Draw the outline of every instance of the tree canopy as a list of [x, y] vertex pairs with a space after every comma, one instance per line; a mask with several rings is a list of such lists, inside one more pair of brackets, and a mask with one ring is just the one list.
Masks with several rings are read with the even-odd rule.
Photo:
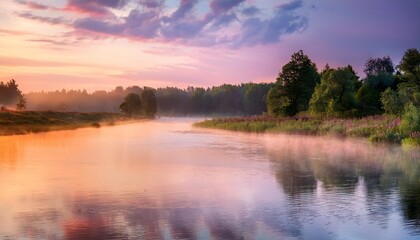
[[393, 74], [394, 72], [394, 66], [392, 61], [390, 57], [386, 56], [387, 57], [379, 58], [370, 58], [366, 61], [365, 66], [364, 72], [367, 76], [383, 74]]
[[329, 69], [323, 74], [321, 78], [321, 83], [316, 86], [314, 93], [310, 101], [310, 111], [315, 114], [322, 113], [326, 113], [329, 115], [340, 115], [356, 107], [355, 93], [354, 88], [357, 77], [352, 68], [348, 67], [343, 67], [345, 68]]
[[155, 90], [151, 88], [145, 87], [141, 93], [141, 101], [144, 111], [145, 115], [148, 117], [153, 117], [156, 115], [157, 109], [157, 102], [155, 94]]
[[13, 79], [8, 82], [4, 83], [5, 82], [0, 82], [0, 104], [5, 105], [15, 105], [19, 100], [22, 96], [22, 94], [18, 87], [17, 82]]
[[306, 111], [308, 109], [309, 103], [315, 87], [319, 80], [319, 75], [316, 66], [302, 50], [300, 50], [292, 55], [290, 60], [287, 64], [283, 66], [282, 70], [278, 75], [276, 83], [270, 91], [267, 100], [269, 112], [274, 115], [292, 116], [302, 111]]
[[130, 93], [124, 98], [124, 102], [120, 105], [120, 111], [130, 116], [140, 115], [141, 114], [143, 109], [142, 107], [142, 103], [140, 97], [140, 95], [135, 93]]

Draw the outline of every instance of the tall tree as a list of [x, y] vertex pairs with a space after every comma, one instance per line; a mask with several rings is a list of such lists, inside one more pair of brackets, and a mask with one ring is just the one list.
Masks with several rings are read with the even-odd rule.
[[26, 109], [27, 102], [23, 95], [22, 95], [19, 100], [17, 104], [16, 105], [16, 110], [21, 111], [25, 111]]
[[393, 74], [394, 72], [394, 66], [392, 61], [390, 57], [386, 56], [387, 57], [379, 58], [370, 58], [366, 61], [365, 66], [364, 72], [366, 76], [383, 74]]
[[408, 82], [412, 82], [420, 86], [420, 53], [417, 49], [413, 48], [414, 49], [409, 49], [405, 52], [403, 57], [400, 63], [397, 67], [403, 74], [403, 79]]
[[144, 111], [147, 117], [154, 117], [157, 111], [157, 102], [155, 94], [155, 90], [151, 88], [145, 87], [142, 92], [141, 95], [141, 100]]
[[343, 113], [356, 107], [355, 95], [354, 88], [357, 77], [352, 69], [348, 67], [344, 67], [346, 68], [330, 69], [322, 76], [320, 84], [316, 86], [315, 91], [310, 101], [310, 109], [312, 113], [326, 113], [330, 115], [340, 115]]
[[125, 97], [124, 101], [120, 106], [120, 111], [130, 116], [139, 115], [142, 113], [142, 103], [139, 95], [135, 93], [130, 93]]
[[270, 91], [268, 98], [268, 107], [270, 114], [277, 115], [284, 115], [291, 116], [301, 111], [306, 111], [308, 108], [310, 99], [313, 93], [314, 89], [320, 78], [316, 66], [302, 50], [292, 54], [290, 62], [283, 66], [282, 70], [278, 75], [276, 84]]
[[17, 103], [22, 96], [22, 94], [18, 87], [17, 82], [13, 79], [10, 81], [5, 83], [1, 82], [0, 83], [0, 104], [9, 105], [13, 105]]

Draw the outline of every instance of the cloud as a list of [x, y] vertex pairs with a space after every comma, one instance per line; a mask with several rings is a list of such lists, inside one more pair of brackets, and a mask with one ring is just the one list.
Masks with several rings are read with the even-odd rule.
[[210, 6], [213, 12], [217, 13], [226, 12], [237, 6], [245, 1], [246, 0], [213, 0], [210, 2]]
[[172, 21], [176, 21], [183, 18], [189, 13], [191, 12], [193, 8], [198, 2], [198, 0], [181, 0], [180, 4], [177, 10], [171, 15], [170, 20]]
[[163, 6], [164, 4], [164, 0], [139, 0], [139, 4], [147, 8], [151, 8], [151, 9], [155, 8], [159, 8]]
[[262, 20], [264, 19], [256, 17], [251, 17], [245, 20], [242, 25], [241, 34], [236, 37], [233, 42], [234, 46], [237, 47], [244, 45], [252, 46], [258, 44], [268, 44], [278, 42], [283, 34], [290, 34], [296, 32], [300, 32], [306, 29], [309, 23], [307, 18], [302, 16], [296, 15], [293, 11], [301, 6], [301, 5], [294, 3], [299, 1], [295, 1], [285, 5], [278, 6], [274, 11], [274, 17]]
[[125, 6], [129, 3], [129, 0], [68, 0], [68, 2], [66, 6], [63, 10], [70, 11], [79, 12], [88, 14], [96, 16], [105, 16], [111, 14], [110, 10], [108, 9], [119, 9]]
[[286, 11], [292, 11], [302, 7], [303, 5], [303, 1], [301, 0], [293, 0], [292, 2], [284, 4], [279, 6], [280, 9]]
[[155, 37], [158, 29], [160, 28], [160, 20], [154, 11], [149, 11], [143, 12], [136, 10], [132, 10], [128, 16], [122, 20], [125, 20], [120, 23], [107, 22], [105, 21], [96, 19], [91, 17], [82, 19], [75, 21], [73, 25], [77, 29], [87, 30], [92, 32], [96, 32], [116, 36], [138, 38], [145, 38], [149, 39]]
[[249, 6], [251, 7], [247, 7], [242, 10], [241, 13], [246, 16], [252, 16], [257, 14], [260, 13], [260, 9], [254, 6]]
[[51, 8], [52, 7], [42, 4], [32, 1], [16, 0], [14, 1], [22, 5], [26, 5], [29, 9], [36, 10], [47, 10]]
[[[296, 11], [304, 6], [302, 0], [294, 0], [288, 3], [277, 6], [272, 12], [263, 11], [255, 6], [247, 4], [244, 8], [245, 0], [212, 0], [208, 3], [210, 9], [206, 12], [198, 8], [199, 0], [181, 0], [175, 10], [165, 8], [165, 0], [68, 0], [66, 7], [62, 10], [79, 12], [90, 15], [75, 19], [71, 25], [75, 33], [91, 35], [96, 34], [104, 36], [121, 37], [136, 40], [151, 40], [163, 42], [175, 41], [179, 43], [200, 46], [226, 45], [232, 47], [251, 46], [261, 44], [268, 44], [278, 42], [282, 35], [303, 31], [308, 25], [307, 17], [296, 15]], [[18, 15], [24, 18], [55, 24], [65, 24], [65, 20], [61, 18], [54, 18], [32, 15], [29, 11]], [[116, 16], [111, 10], [126, 8], [127, 16]]]
[[20, 13], [16, 13], [16, 15], [22, 18], [39, 21], [42, 22], [54, 25], [63, 24], [68, 24], [68, 21], [60, 17], [48, 17], [33, 15], [32, 13], [28, 12], [22, 12]]

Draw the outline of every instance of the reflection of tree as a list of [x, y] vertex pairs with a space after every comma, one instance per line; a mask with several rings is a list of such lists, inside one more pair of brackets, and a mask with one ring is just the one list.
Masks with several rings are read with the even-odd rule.
[[84, 240], [97, 239], [128, 239], [127, 235], [123, 229], [118, 229], [113, 226], [109, 225], [105, 219], [99, 216], [85, 219], [73, 219], [70, 221], [65, 223], [64, 227], [64, 231], [66, 236], [66, 239], [71, 240], [86, 239]]
[[312, 165], [314, 170], [314, 174], [318, 180], [322, 181], [326, 189], [334, 187], [341, 191], [349, 193], [353, 192], [358, 182], [358, 178], [355, 167], [353, 162], [348, 159], [343, 158], [338, 160], [322, 160], [312, 161]]
[[300, 194], [307, 193], [311, 193], [315, 190], [316, 186], [316, 181], [312, 171], [308, 162], [304, 160], [300, 161], [294, 161], [294, 159], [286, 159], [282, 161], [276, 161], [274, 165], [274, 169], [276, 178], [279, 183], [283, 188], [284, 191], [291, 196], [296, 196]]
[[[297, 214], [302, 214], [301, 208], [305, 209], [305, 201], [312, 202], [314, 197], [306, 193], [313, 193], [317, 186], [327, 191], [331, 190], [346, 194], [350, 197], [360, 194], [366, 200], [360, 203], [365, 204], [370, 220], [378, 223], [382, 227], [387, 227], [390, 215], [395, 207], [395, 193], [399, 197], [402, 214], [406, 225], [416, 232], [420, 233], [420, 161], [420, 150], [402, 151], [400, 147], [371, 145], [365, 143], [324, 139], [317, 140], [313, 138], [300, 136], [287, 136], [286, 140], [279, 139], [269, 150], [269, 156], [276, 179], [285, 193], [293, 197], [292, 201], [301, 206], [293, 206], [289, 209]], [[364, 191], [356, 193], [356, 188]], [[317, 185], [315, 181], [319, 181], [323, 184]], [[295, 197], [304, 196], [301, 198]]]
[[414, 155], [411, 159], [405, 159], [399, 162], [399, 166], [404, 173], [403, 178], [399, 182], [399, 189], [403, 214], [407, 225], [412, 229], [418, 234], [420, 234], [420, 162], [418, 156]]

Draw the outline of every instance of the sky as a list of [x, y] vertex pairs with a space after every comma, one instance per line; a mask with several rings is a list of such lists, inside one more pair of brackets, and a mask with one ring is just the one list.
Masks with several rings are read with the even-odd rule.
[[250, 82], [274, 82], [278, 73], [293, 53], [301, 49], [322, 69], [326, 63], [333, 67], [352, 65], [363, 78], [363, 66], [368, 58], [390, 56], [396, 66], [406, 49], [420, 47], [420, 0], [223, 0], [0, 0], [0, 81], [16, 80], [23, 92], [38, 91], [50, 91], [64, 89], [111, 90], [118, 86], [141, 86], [160, 87], [171, 86], [183, 88], [189, 86], [210, 87], [225, 83], [236, 84]]

